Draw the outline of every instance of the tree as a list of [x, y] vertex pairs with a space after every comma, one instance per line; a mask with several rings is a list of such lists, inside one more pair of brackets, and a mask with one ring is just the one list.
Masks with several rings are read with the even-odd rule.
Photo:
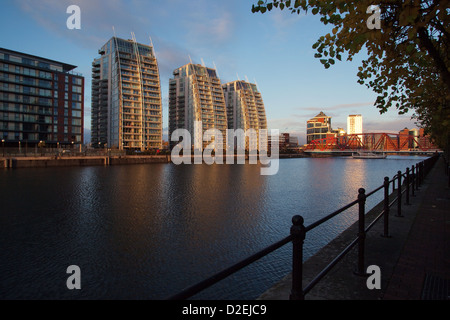
[[324, 25], [331, 24], [333, 28], [331, 32], [319, 38], [312, 47], [318, 51], [315, 55], [327, 69], [337, 60], [342, 61], [344, 54], [349, 61], [363, 50], [367, 51], [368, 58], [362, 61], [358, 74], [358, 83], [365, 85], [377, 94], [375, 105], [382, 113], [395, 106], [402, 115], [412, 109], [419, 124], [443, 147], [450, 142], [450, 81], [449, 42], [450, 26], [448, 0], [382, 0], [378, 2], [366, 0], [277, 0], [269, 1], [265, 0], [252, 6], [252, 12], [264, 13], [273, 9], [288, 10], [294, 14], [310, 11], [314, 15], [319, 15]]

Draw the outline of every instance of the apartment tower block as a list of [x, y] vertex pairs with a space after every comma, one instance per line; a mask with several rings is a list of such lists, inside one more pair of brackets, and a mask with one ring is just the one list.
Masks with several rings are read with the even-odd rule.
[[[227, 109], [228, 129], [242, 129], [245, 131], [251, 129], [255, 130], [258, 138], [257, 144], [257, 148], [259, 151], [259, 142], [260, 130], [267, 130], [267, 122], [264, 104], [261, 94], [255, 84], [238, 80], [223, 85], [224, 92]], [[249, 144], [247, 139], [245, 148], [249, 150]]]
[[153, 47], [148, 45], [137, 43], [133, 35], [133, 40], [126, 40], [115, 37], [111, 38], [99, 51], [100, 57], [94, 60], [92, 67], [92, 146], [97, 147], [116, 148], [120, 150], [149, 150], [162, 148], [162, 103], [159, 70]]
[[[177, 69], [173, 73], [173, 78], [169, 80], [169, 130], [170, 150], [179, 143], [171, 140], [172, 133], [178, 129], [186, 129], [190, 134], [192, 138], [192, 147], [199, 146], [202, 150], [208, 146], [211, 142], [201, 142], [204, 132], [210, 129], [218, 129], [225, 140], [227, 125], [227, 115], [224, 95], [220, 79], [218, 77], [215, 69], [206, 67], [198, 64], [190, 63]], [[202, 122], [202, 128], [196, 128], [194, 122]], [[199, 130], [195, 135], [195, 129]], [[194, 141], [195, 138], [200, 141]]]
[[7, 49], [0, 48], [0, 138], [2, 145], [16, 148], [36, 146], [58, 147], [67, 147], [78, 146], [83, 143], [84, 101], [84, 76], [73, 71], [77, 66]]

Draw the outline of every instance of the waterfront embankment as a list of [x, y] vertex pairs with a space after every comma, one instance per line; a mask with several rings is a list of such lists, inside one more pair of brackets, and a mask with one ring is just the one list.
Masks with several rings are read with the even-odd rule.
[[159, 163], [166, 163], [170, 162], [170, 156], [166, 155], [161, 156], [153, 155], [147, 156], [144, 155], [140, 156], [83, 156], [61, 157], [53, 156], [55, 157], [22, 157], [0, 158], [0, 168], [10, 169], [27, 168], [63, 167], [82, 166], [102, 166], [136, 164]]
[[[0, 157], [0, 168], [10, 169], [25, 168], [65, 167], [84, 166], [124, 165], [137, 164], [162, 163], [171, 163], [171, 155], [127, 155], [117, 156], [97, 155], [95, 156], [38, 156], [16, 157]], [[290, 154], [284, 155], [283, 154], [279, 155], [279, 159], [290, 158], [298, 158], [309, 157], [302, 154]], [[193, 154], [191, 157], [191, 163], [197, 163], [196, 158]], [[238, 157], [235, 155], [232, 163], [238, 163]], [[249, 161], [249, 157], [247, 154], [243, 160], [245, 161]], [[223, 163], [227, 162], [226, 156], [224, 156]], [[200, 161], [204, 161], [200, 155]]]

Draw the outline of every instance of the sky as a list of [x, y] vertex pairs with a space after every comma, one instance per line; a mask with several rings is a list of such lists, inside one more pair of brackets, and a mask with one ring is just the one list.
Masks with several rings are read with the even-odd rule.
[[[332, 128], [347, 128], [347, 116], [354, 113], [363, 115], [363, 132], [397, 132], [406, 127], [411, 128], [417, 127], [410, 114], [399, 115], [395, 108], [382, 115], [374, 105], [377, 96], [365, 86], [357, 83], [357, 70], [365, 56], [361, 53], [355, 60], [338, 62], [329, 69], [325, 69], [318, 59], [314, 58], [315, 50], [311, 48], [319, 37], [330, 32], [332, 27], [323, 25], [317, 16], [310, 14], [293, 15], [286, 11], [275, 10], [264, 14], [251, 12], [252, 4], [257, 4], [256, 0], [46, 0], [1, 0], [0, 21], [0, 47], [63, 62], [77, 66], [76, 72], [82, 73], [85, 78], [85, 141], [90, 135], [91, 113], [91, 69], [94, 58], [98, 57], [98, 51], [113, 35], [130, 40], [133, 32], [138, 42], [145, 44], [153, 43], [159, 66], [163, 104], [163, 126], [167, 135], [168, 119], [168, 92], [169, 80], [173, 75], [173, 70], [190, 62], [216, 68], [222, 83], [240, 79], [256, 83], [263, 97], [269, 129], [278, 129], [298, 137], [301, 144], [306, 143], [306, 121], [323, 111], [326, 115], [332, 116]], [[67, 21], [71, 15], [65, 11], [71, 5], [79, 6], [81, 13], [81, 29], [67, 29]]]

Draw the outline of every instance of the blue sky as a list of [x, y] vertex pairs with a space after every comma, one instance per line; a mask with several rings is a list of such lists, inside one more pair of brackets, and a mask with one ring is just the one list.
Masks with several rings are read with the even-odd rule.
[[[305, 142], [306, 121], [323, 111], [332, 118], [332, 126], [345, 128], [348, 114], [363, 114], [364, 132], [397, 132], [405, 127], [412, 128], [416, 126], [410, 114], [400, 116], [395, 109], [381, 116], [373, 104], [377, 96], [364, 86], [357, 84], [357, 69], [364, 56], [360, 56], [352, 62], [345, 61], [337, 63], [327, 71], [315, 57], [312, 46], [320, 36], [330, 32], [330, 28], [322, 24], [316, 15], [295, 15], [279, 10], [264, 14], [251, 12], [251, 6], [258, 0], [52, 0], [2, 0], [0, 14], [0, 47], [45, 57], [78, 66], [77, 71], [86, 77], [85, 98], [85, 128], [90, 129], [91, 64], [101, 46], [114, 35], [113, 26], [117, 36], [130, 40], [133, 31], [138, 42], [150, 45], [150, 36], [154, 44], [160, 70], [163, 101], [163, 127], [168, 127], [168, 83], [174, 69], [188, 63], [190, 58], [195, 63], [204, 63], [209, 67], [216, 66], [222, 83], [239, 79], [257, 83], [264, 100], [269, 127], [299, 136], [301, 144]], [[69, 16], [65, 10], [73, 3], [81, 8], [81, 30], [69, 30], [65, 24]]]

